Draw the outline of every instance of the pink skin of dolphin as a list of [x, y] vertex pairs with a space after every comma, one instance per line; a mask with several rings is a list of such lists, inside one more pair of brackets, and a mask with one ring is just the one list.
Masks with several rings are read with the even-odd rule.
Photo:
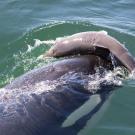
[[[108, 33], [104, 31], [94, 32], [96, 31], [92, 31], [90, 32], [83, 32], [75, 34], [72, 35], [67, 37], [60, 40], [56, 40], [54, 44], [50, 49], [45, 55], [45, 56], [54, 57], [58, 57], [71, 55], [75, 53], [75, 52], [78, 53], [82, 51], [85, 52], [96, 53], [96, 48], [101, 48], [107, 50], [108, 50], [125, 66], [131, 73], [135, 68], [135, 62], [134, 58], [129, 52], [119, 41], [112, 37], [107, 34]], [[103, 53], [102, 55], [104, 55]]]

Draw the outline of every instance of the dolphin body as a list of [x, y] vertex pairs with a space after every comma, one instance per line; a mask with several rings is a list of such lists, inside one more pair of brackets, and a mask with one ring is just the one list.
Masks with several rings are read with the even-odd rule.
[[[114, 86], [104, 86], [94, 94], [81, 84], [83, 82], [88, 80], [80, 76], [74, 77], [75, 73], [80, 73], [84, 75], [92, 75], [96, 72], [96, 68], [101, 67], [106, 70], [113, 70], [114, 67], [112, 60], [108, 57], [111, 51], [119, 60], [115, 65], [116, 66], [125, 66], [130, 71], [134, 69], [134, 62], [133, 58], [129, 55], [127, 50], [121, 46], [120, 46], [118, 42], [113, 39], [109, 37], [109, 40], [102, 40], [98, 38], [98, 36], [106, 39], [106, 35], [99, 32], [98, 34], [94, 32], [90, 33], [83, 33], [77, 34], [63, 40], [56, 42], [54, 46], [50, 50], [47, 55], [54, 56], [63, 56], [71, 54], [78, 54], [78, 52], [84, 54], [88, 54], [90, 55], [79, 56], [75, 56], [64, 60], [60, 60], [49, 65], [38, 68], [31, 71], [17, 78], [12, 82], [4, 87], [3, 90], [0, 90], [0, 134], [3, 135], [51, 135], [55, 134], [64, 135], [77, 135], [80, 130], [85, 127], [88, 120], [92, 118], [93, 114], [100, 110], [100, 109], [110, 94], [110, 91], [114, 90]], [[97, 100], [100, 99], [94, 107], [86, 114], [79, 118], [73, 123], [67, 126], [63, 126], [68, 117], [77, 109], [82, 106], [96, 95], [98, 95]], [[48, 82], [52, 87], [55, 81], [61, 83], [50, 90], [45, 84], [41, 90], [41, 84]], [[63, 77], [67, 78], [66, 79], [66, 84], [61, 82]], [[73, 74], [73, 81], [70, 81], [70, 76], [72, 79], [72, 72]], [[119, 57], [119, 50], [123, 55]], [[102, 42], [99, 47], [96, 43]], [[113, 43], [115, 47], [109, 47]], [[100, 74], [102, 75], [103, 72], [101, 68]], [[125, 62], [129, 59], [128, 63]], [[111, 41], [114, 40], [114, 42]]]
[[103, 31], [95, 32], [96, 31], [91, 31], [89, 32], [83, 32], [75, 34], [72, 35], [67, 37], [60, 40], [56, 40], [53, 47], [47, 52], [46, 56], [50, 56], [57, 57], [65, 56], [79, 54], [95, 54], [105, 58], [109, 56], [106, 56], [109, 54], [108, 51], [112, 53], [116, 58], [115, 59], [119, 60], [131, 73], [135, 68], [135, 61], [133, 57], [125, 47], [118, 41], [114, 38], [108, 35], [107, 32]]

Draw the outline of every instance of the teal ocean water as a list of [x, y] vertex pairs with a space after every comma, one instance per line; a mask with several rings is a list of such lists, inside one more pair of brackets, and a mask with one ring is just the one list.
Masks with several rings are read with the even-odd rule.
[[[36, 68], [56, 60], [54, 59], [42, 59], [42, 55], [49, 49], [49, 46], [44, 45], [44, 40], [54, 40], [58, 38], [70, 35], [78, 32], [89, 31], [95, 31], [104, 30], [108, 32], [108, 34], [116, 38], [128, 48], [132, 55], [135, 56], [135, 1], [133, 0], [76, 0], [9, 0], [1, 0], [0, 3], [0, 67], [0, 86], [1, 88], [13, 80], [17, 77], [35, 68]], [[118, 88], [106, 102], [104, 108], [94, 115], [92, 119], [88, 121], [85, 127], [77, 134], [80, 135], [135, 135], [135, 80], [127, 80], [123, 81], [122, 87]], [[87, 106], [84, 106], [83, 110], [87, 109]]]

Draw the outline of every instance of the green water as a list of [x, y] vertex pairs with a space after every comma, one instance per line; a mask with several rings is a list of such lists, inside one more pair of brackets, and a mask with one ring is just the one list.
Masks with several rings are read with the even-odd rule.
[[[70, 35], [74, 33], [85, 31], [100, 30], [105, 30], [111, 35], [116, 38], [128, 48], [131, 53], [135, 56], [135, 13], [135, 1], [133, 0], [77, 0], [22, 0], [1, 0], [0, 3], [0, 66], [0, 87], [2, 87], [17, 77], [21, 75], [34, 68], [38, 67], [56, 60], [54, 59], [48, 60], [38, 59], [49, 47], [44, 45], [36, 46], [35, 39], [44, 40], [52, 40], [56, 38], [65, 36]], [[100, 116], [100, 112], [96, 114], [92, 120], [88, 121], [86, 126], [82, 129], [80, 131], [79, 135], [135, 135], [135, 84], [134, 80], [127, 80], [123, 82], [123, 86], [115, 91], [113, 93], [112, 97], [107, 101], [107, 105], [106, 109], [102, 112], [102, 116]], [[32, 51], [28, 51], [28, 46], [33, 47]]]

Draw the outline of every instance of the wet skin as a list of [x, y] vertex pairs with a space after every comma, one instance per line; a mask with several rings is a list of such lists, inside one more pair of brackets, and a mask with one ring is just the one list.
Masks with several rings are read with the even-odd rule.
[[[21, 96], [19, 92], [14, 96], [14, 100], [16, 100], [14, 108], [9, 108], [5, 114], [4, 110], [7, 105], [10, 101], [10, 96], [7, 98], [5, 98], [4, 109], [1, 101], [0, 109], [0, 133], [3, 135], [49, 135], [56, 134], [63, 135], [61, 134], [70, 135], [68, 134], [74, 135], [78, 133], [86, 124], [89, 119], [99, 110], [108, 97], [110, 92], [114, 87], [107, 88], [107, 92], [104, 88], [101, 92], [97, 93], [99, 101], [92, 110], [91, 110], [85, 115], [79, 118], [75, 123], [71, 125], [66, 127], [62, 127], [63, 122], [78, 108], [90, 100], [94, 96], [91, 92], [90, 94], [87, 89], [78, 86], [78, 82], [71, 86], [69, 82], [69, 85], [61, 85], [53, 90], [49, 91], [48, 92], [46, 87], [40, 94], [36, 94], [36, 92], [31, 93], [29, 97], [22, 94]], [[8, 89], [11, 93], [18, 89], [25, 88], [26, 85], [29, 91], [33, 91], [33, 86], [37, 83], [48, 80], [52, 81], [58, 79], [63, 75], [67, 73], [72, 71], [77, 72], [81, 72], [84, 74], [95, 74], [95, 67], [101, 66], [108, 70], [112, 70], [112, 64], [107, 60], [103, 59], [98, 56], [92, 55], [88, 56], [80, 56], [63, 60], [58, 61], [51, 64], [31, 71], [14, 80], [11, 84], [5, 86], [5, 89]]]
[[52, 46], [50, 50], [45, 54], [46, 56], [57, 57], [67, 56], [71, 55], [80, 54], [95, 54], [100, 56], [101, 57], [106, 58], [109, 56], [109, 52], [117, 59], [131, 72], [135, 69], [135, 62], [134, 58], [124, 46], [119, 41], [112, 37], [108, 35], [103, 31], [95, 32], [95, 31], [93, 32], [85, 32], [74, 34], [60, 40], [56, 40], [54, 46]]
[[[129, 53], [127, 49], [122, 46], [117, 40], [109, 36], [102, 32], [85, 32], [83, 33], [79, 33], [64, 39], [56, 42], [46, 55], [56, 57], [66, 56], [78, 54], [83, 54], [83, 55], [65, 59], [66, 60], [60, 60], [51, 64], [31, 71], [17, 78], [10, 84], [4, 87], [9, 93], [13, 93], [13, 97], [5, 93], [5, 97], [1, 98], [0, 111], [0, 133], [3, 135], [51, 135], [55, 134], [62, 135], [77, 135], [80, 130], [85, 127], [88, 120], [92, 118], [92, 116], [98, 112], [103, 105], [106, 100], [109, 96], [111, 91], [116, 88], [113, 86], [109, 86], [101, 87], [99, 91], [94, 94], [87, 90], [87, 88], [81, 86], [78, 82], [79, 79], [80, 78], [74, 78], [76, 83], [72, 84], [69, 80], [69, 84], [62, 84], [49, 91], [47, 87], [44, 87], [40, 93], [36, 92], [35, 85], [41, 82], [52, 81], [56, 80], [60, 81], [59, 79], [63, 76], [69, 77], [68, 73], [72, 72], [77, 73], [81, 73], [85, 75], [95, 74], [97, 67], [101, 67], [106, 70], [113, 70], [114, 66], [110, 54], [114, 55], [114, 60], [116, 58], [115, 67], [120, 66], [125, 66], [130, 72], [135, 69], [135, 64], [134, 59]], [[97, 104], [87, 113], [79, 118], [73, 123], [67, 126], [63, 126], [63, 123], [80, 107], [86, 104], [90, 100], [93, 104], [95, 99]], [[29, 91], [29, 95], [25, 94], [26, 91]], [[7, 107], [10, 102], [12, 107]], [[12, 106], [12, 101], [16, 102]], [[86, 56], [82, 56], [86, 54], [90, 54]], [[102, 69], [100, 73], [102, 76]], [[96, 100], [95, 94], [98, 98]]]

